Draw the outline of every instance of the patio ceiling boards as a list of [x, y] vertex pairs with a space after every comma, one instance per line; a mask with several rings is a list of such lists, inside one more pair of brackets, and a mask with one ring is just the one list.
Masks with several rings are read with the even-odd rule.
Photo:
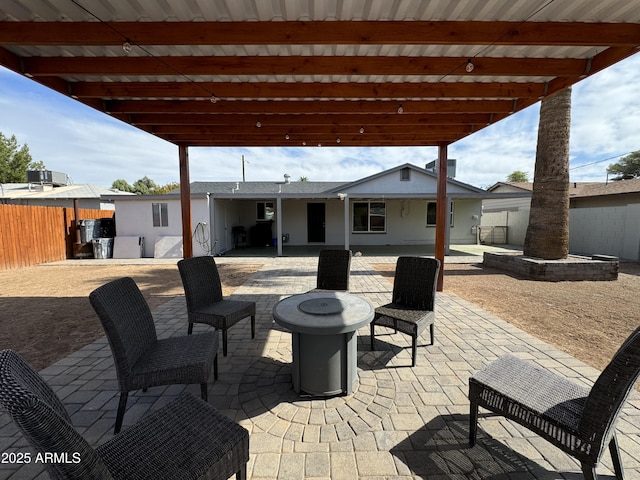
[[[640, 44], [640, 0], [492, 0], [428, 1], [348, 0], [263, 2], [230, 0], [210, 0], [206, 2], [170, 2], [114, 0], [5, 0], [0, 15], [0, 64], [86, 104], [170, 142], [183, 146], [400, 146], [447, 145], [531, 105], [543, 98], [637, 52]], [[125, 41], [132, 45], [129, 53], [123, 50]]]

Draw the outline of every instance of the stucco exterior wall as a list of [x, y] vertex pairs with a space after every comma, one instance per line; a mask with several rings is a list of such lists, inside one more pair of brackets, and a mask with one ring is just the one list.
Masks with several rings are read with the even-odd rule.
[[[150, 199], [122, 201], [115, 199], [117, 236], [139, 236], [144, 237], [144, 257], [152, 258], [154, 254], [155, 243], [158, 238], [164, 236], [182, 236], [182, 229], [181, 208], [179, 199], [170, 199], [154, 200]], [[206, 199], [193, 199], [192, 204], [192, 233], [199, 222], [205, 222], [208, 226], [211, 223]], [[168, 227], [154, 227], [151, 203], [167, 203], [168, 219]], [[193, 247], [195, 255], [203, 255], [207, 253], [199, 243], [194, 241]]]

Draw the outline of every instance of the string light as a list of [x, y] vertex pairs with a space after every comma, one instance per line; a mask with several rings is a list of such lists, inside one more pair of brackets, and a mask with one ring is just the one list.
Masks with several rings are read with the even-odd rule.
[[401, 104], [399, 104], [397, 111], [398, 114], [402, 114], [404, 111], [403, 105]]
[[363, 126], [361, 126], [359, 130], [360, 135], [361, 134], [364, 134], [365, 130]]
[[290, 137], [288, 133], [285, 134], [285, 139], [288, 140], [290, 139]]
[[340, 137], [337, 137], [336, 139], [336, 143], [339, 144], [341, 143], [341, 141]]
[[128, 54], [129, 53], [132, 51], [132, 45], [129, 38], [127, 38], [123, 44], [122, 47], [124, 52]]
[[212, 94], [210, 99], [211, 103], [215, 104], [216, 103], [221, 99], [214, 94]]
[[261, 128], [262, 125], [260, 121], [257, 121], [256, 124], [256, 128]]
[[466, 72], [469, 73], [473, 72], [473, 71], [475, 67], [471, 59], [468, 59], [467, 63], [465, 67]]

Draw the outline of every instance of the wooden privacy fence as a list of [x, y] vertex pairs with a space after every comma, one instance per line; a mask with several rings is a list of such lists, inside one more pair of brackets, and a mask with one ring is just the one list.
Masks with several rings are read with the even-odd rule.
[[[10, 269], [73, 258], [73, 245], [76, 240], [76, 232], [74, 228], [75, 213], [73, 208], [59, 207], [10, 205], [0, 204], [0, 270]], [[78, 209], [78, 220], [104, 218], [114, 218], [114, 210]]]

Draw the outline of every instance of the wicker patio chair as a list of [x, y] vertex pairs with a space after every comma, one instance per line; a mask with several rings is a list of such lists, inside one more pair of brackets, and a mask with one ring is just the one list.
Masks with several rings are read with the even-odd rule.
[[531, 430], [579, 461], [586, 480], [597, 479], [596, 467], [608, 445], [617, 479], [623, 479], [623, 470], [615, 430], [615, 425], [620, 411], [640, 374], [640, 327], [624, 343], [590, 389], [576, 384], [541, 367], [509, 355], [502, 356], [471, 377], [469, 381], [470, 416], [470, 445], [475, 446], [479, 406], [516, 422]]
[[186, 297], [188, 316], [188, 335], [192, 333], [194, 323], [204, 323], [222, 331], [223, 355], [227, 357], [227, 335], [228, 329], [246, 317], [251, 317], [251, 338], [255, 338], [255, 324], [256, 306], [255, 302], [223, 299], [221, 282], [216, 264], [212, 256], [201, 256], [179, 260], [178, 265]]
[[128, 397], [128, 392], [160, 385], [184, 384], [199, 383], [201, 387], [201, 397], [207, 401], [207, 384], [213, 364], [214, 376], [217, 380], [217, 361], [218, 339], [214, 333], [158, 339], [151, 311], [141, 292], [133, 279], [127, 276], [110, 282], [94, 290], [89, 296], [92, 305], [99, 317], [107, 336], [113, 356], [119, 385], [120, 397], [114, 432], [118, 433], [121, 428]]
[[246, 479], [246, 464], [249, 458], [249, 436], [247, 430], [229, 419], [207, 403], [188, 393], [183, 394], [166, 406], [150, 414], [134, 425], [94, 448], [75, 430], [63, 404], [42, 377], [18, 354], [11, 350], [2, 350], [0, 354], [0, 402], [38, 455], [66, 453], [59, 463], [42, 462], [51, 479], [80, 480], [90, 479], [94, 480], [221, 479], [226, 479], [235, 474], [237, 479]]
[[385, 326], [408, 335], [412, 337], [412, 366], [416, 366], [417, 339], [426, 326], [430, 326], [430, 337], [432, 346], [434, 342], [434, 318], [435, 292], [440, 263], [438, 259], [419, 257], [399, 257], [396, 266], [392, 297], [392, 302], [375, 309], [375, 316], [370, 325], [371, 332], [370, 337], [371, 349], [374, 350], [374, 334], [375, 326]]
[[347, 291], [349, 287], [350, 268], [352, 253], [350, 250], [339, 250], [325, 249], [320, 251], [318, 263], [317, 278], [317, 284], [316, 289], [327, 290]]

